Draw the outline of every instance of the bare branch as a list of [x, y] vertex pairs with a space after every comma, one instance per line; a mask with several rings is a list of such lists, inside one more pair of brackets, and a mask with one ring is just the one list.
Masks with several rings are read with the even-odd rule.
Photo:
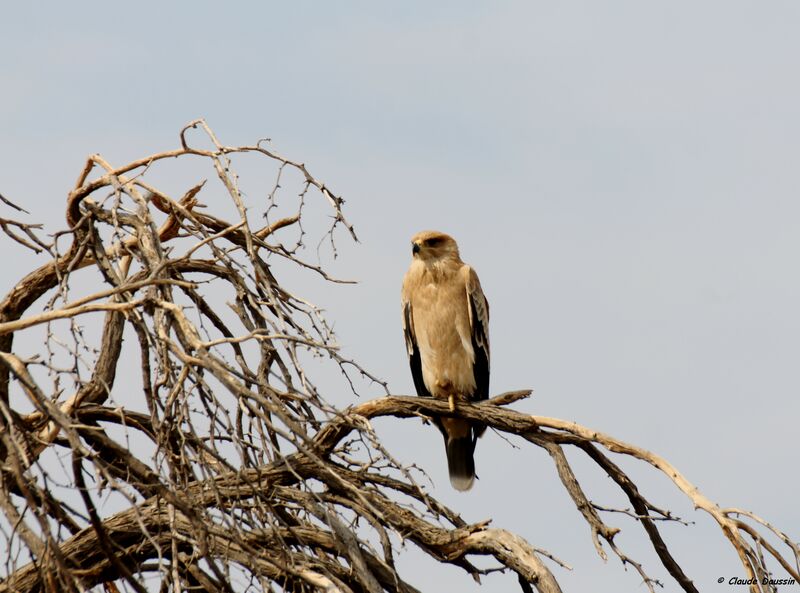
[[[239, 147], [224, 145], [203, 120], [194, 120], [180, 131], [180, 147], [116, 166], [95, 153], [87, 159], [65, 204], [66, 230], [55, 230], [51, 244], [38, 238], [41, 227], [0, 218], [0, 228], [16, 245], [50, 254], [52, 259], [10, 285], [0, 303], [0, 533], [8, 550], [0, 591], [81, 591], [102, 585], [106, 591], [147, 590], [157, 581], [162, 591], [316, 591], [417, 593], [423, 579], [399, 571], [396, 559], [411, 544], [438, 562], [457, 566], [468, 580], [503, 571], [525, 591], [561, 591], [547, 560], [566, 570], [566, 563], [485, 517], [470, 523], [417, 483], [422, 468], [403, 466], [372, 429], [370, 419], [382, 416], [429, 418], [454, 415], [475, 420], [548, 452], [567, 495], [586, 522], [597, 552], [634, 568], [651, 592], [662, 582], [614, 541], [622, 527], [605, 522], [610, 518], [641, 525], [667, 573], [685, 591], [696, 591], [657, 526], [678, 518], [652, 504], [615, 461], [618, 456], [641, 462], [666, 475], [678, 491], [714, 520], [737, 553], [754, 592], [774, 591], [769, 579], [776, 567], [798, 581], [800, 547], [790, 536], [754, 514], [736, 508], [720, 509], [661, 456], [573, 422], [521, 413], [507, 407], [531, 395], [531, 390], [509, 391], [479, 405], [461, 404], [452, 412], [447, 402], [414, 397], [382, 397], [343, 410], [329, 403], [344, 388], [355, 392], [356, 378], [376, 383], [389, 393], [384, 382], [344, 354], [324, 313], [290, 283], [303, 272], [338, 284], [325, 265], [308, 263], [306, 242], [337, 256], [338, 226], [354, 241], [357, 235], [343, 212], [344, 201], [300, 161], [286, 158], [263, 142]], [[631, 503], [628, 511], [593, 504], [589, 485], [581, 482], [565, 452], [571, 447], [607, 473]], [[190, 160], [207, 169], [184, 181], [185, 190], [175, 199], [154, 181], [177, 160]], [[240, 188], [237, 167], [244, 156], [274, 176], [250, 198]], [[330, 223], [313, 238], [306, 222], [314, 202]], [[341, 383], [314, 384], [319, 364], [340, 372]], [[494, 559], [492, 568], [475, 566], [477, 555]], [[14, 349], [20, 337], [34, 356]], [[198, 180], [216, 176], [218, 185]], [[1, 203], [22, 211], [0, 195]]]

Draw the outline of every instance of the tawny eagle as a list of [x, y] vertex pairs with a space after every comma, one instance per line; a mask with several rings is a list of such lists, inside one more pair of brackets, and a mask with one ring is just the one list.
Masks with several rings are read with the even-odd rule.
[[[417, 395], [449, 400], [452, 411], [457, 401], [471, 402], [488, 398], [489, 385], [489, 307], [475, 271], [461, 260], [456, 241], [448, 235], [437, 231], [423, 231], [412, 237], [412, 262], [404, 278], [402, 290], [402, 315], [406, 346]], [[457, 418], [437, 417], [432, 419], [444, 437], [451, 485], [459, 491], [469, 490], [474, 483], [475, 473], [473, 453], [477, 439], [486, 430], [482, 423]]]

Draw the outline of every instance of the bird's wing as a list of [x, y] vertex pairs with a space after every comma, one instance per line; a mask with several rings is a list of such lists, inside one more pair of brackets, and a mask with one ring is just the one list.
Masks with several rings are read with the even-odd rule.
[[476, 386], [476, 390], [472, 399], [477, 400], [488, 399], [489, 389], [490, 352], [489, 343], [489, 307], [488, 302], [483, 292], [477, 275], [471, 267], [464, 265], [464, 270], [469, 319], [470, 323], [472, 345], [474, 353], [473, 370]]
[[425, 385], [423, 378], [421, 356], [415, 333], [412, 308], [411, 302], [404, 293], [402, 300], [402, 309], [403, 329], [408, 357], [414, 383], [418, 396], [431, 397], [430, 393]]

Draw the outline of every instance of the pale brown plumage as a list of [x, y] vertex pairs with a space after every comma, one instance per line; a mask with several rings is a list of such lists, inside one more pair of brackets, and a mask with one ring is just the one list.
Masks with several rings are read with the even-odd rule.
[[[412, 238], [413, 260], [404, 278], [402, 292], [403, 325], [407, 350], [417, 395], [449, 400], [452, 411], [456, 401], [474, 401], [488, 398], [489, 381], [489, 341], [488, 334], [489, 308], [475, 271], [461, 260], [456, 242], [452, 237], [438, 231], [423, 231]], [[474, 482], [474, 466], [473, 453], [476, 440], [486, 428], [481, 424], [461, 419], [440, 417], [433, 419], [445, 439], [451, 483], [457, 490], [468, 490]]]

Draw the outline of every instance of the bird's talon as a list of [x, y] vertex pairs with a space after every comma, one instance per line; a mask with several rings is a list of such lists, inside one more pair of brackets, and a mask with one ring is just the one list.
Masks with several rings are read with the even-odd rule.
[[455, 402], [454, 395], [451, 394], [449, 397], [449, 407], [451, 412], [454, 412], [455, 410]]

